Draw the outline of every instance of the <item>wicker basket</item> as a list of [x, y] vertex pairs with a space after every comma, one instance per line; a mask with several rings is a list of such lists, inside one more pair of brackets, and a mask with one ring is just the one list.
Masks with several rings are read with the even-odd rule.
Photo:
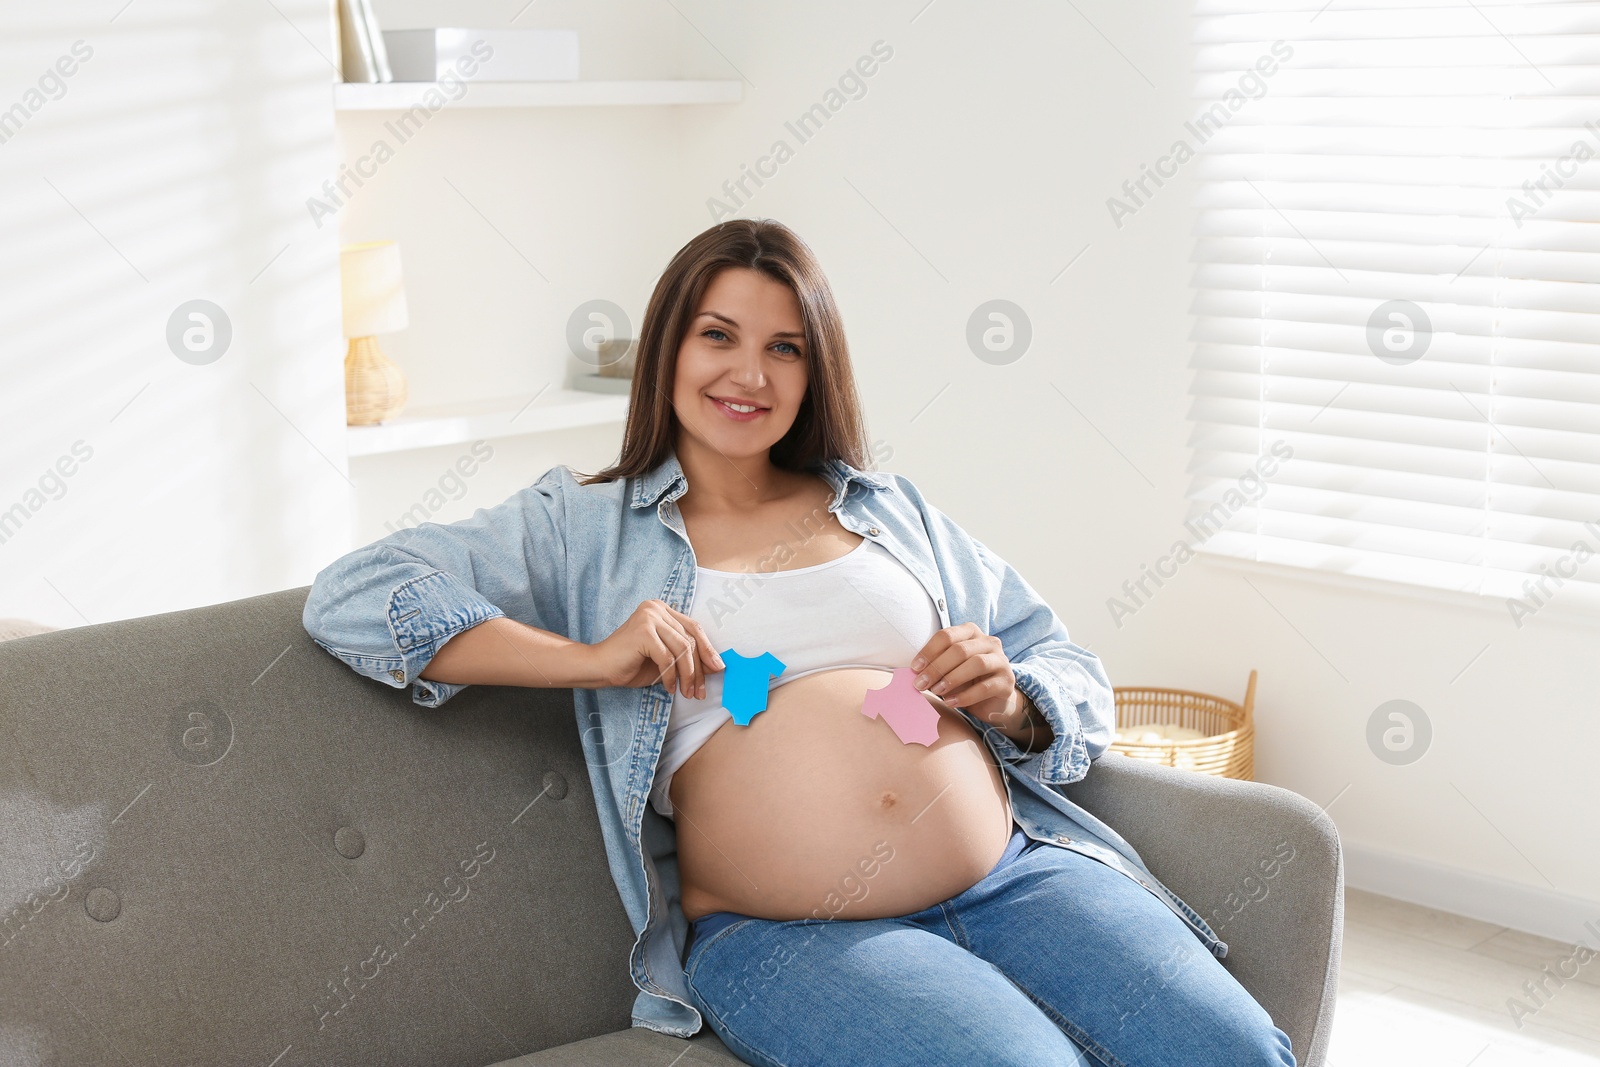
[[1123, 687], [1114, 688], [1117, 728], [1157, 723], [1174, 723], [1202, 731], [1207, 736], [1197, 739], [1145, 744], [1113, 743], [1110, 749], [1129, 757], [1241, 780], [1253, 780], [1253, 706], [1258, 672], [1251, 670], [1243, 705], [1217, 696], [1187, 690]]

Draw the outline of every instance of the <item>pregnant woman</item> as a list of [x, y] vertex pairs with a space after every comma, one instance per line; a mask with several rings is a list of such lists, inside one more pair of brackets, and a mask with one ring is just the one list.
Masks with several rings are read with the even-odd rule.
[[317, 643], [354, 668], [434, 708], [471, 683], [572, 688], [611, 870], [634, 928], [635, 1024], [685, 1038], [707, 1024], [740, 1059], [756, 1065], [1293, 1065], [1288, 1038], [1218, 961], [1227, 948], [1115, 832], [1050, 787], [1082, 778], [1111, 739], [1112, 695], [1098, 658], [1070, 642], [1062, 622], [1015, 570], [926, 501], [906, 477], [871, 472], [842, 323], [821, 269], [798, 236], [774, 221], [728, 220], [682, 247], [663, 273], [646, 308], [621, 457], [582, 480], [559, 466], [507, 501], [461, 522], [400, 531], [336, 561], [316, 577], [303, 620]]

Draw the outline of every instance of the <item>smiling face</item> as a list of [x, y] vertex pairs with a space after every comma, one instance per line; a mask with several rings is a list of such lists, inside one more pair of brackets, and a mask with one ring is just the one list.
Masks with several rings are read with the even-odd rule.
[[680, 448], [684, 436], [733, 460], [766, 453], [791, 428], [807, 392], [808, 356], [799, 301], [788, 285], [749, 268], [727, 268], [718, 273], [706, 288], [678, 350], [672, 403], [679, 420]]

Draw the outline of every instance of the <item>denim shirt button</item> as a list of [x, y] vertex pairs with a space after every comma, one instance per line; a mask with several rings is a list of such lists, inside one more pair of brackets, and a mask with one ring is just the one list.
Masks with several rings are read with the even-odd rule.
[[877, 536], [880, 532], [878, 528], [874, 526], [868, 527], [868, 534], [873, 536]]
[[391, 676], [398, 682], [405, 682], [405, 675], [403, 670], [396, 669], [390, 671]]

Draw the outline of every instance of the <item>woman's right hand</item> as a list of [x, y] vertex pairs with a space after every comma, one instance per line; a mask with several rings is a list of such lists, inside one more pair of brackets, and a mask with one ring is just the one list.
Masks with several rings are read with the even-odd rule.
[[704, 678], [706, 672], [723, 670], [724, 665], [708, 636], [698, 622], [656, 598], [642, 602], [628, 619], [609, 636], [590, 646], [592, 673], [600, 686], [643, 687], [660, 680], [670, 693], [675, 685], [687, 699], [704, 698], [706, 694]]

